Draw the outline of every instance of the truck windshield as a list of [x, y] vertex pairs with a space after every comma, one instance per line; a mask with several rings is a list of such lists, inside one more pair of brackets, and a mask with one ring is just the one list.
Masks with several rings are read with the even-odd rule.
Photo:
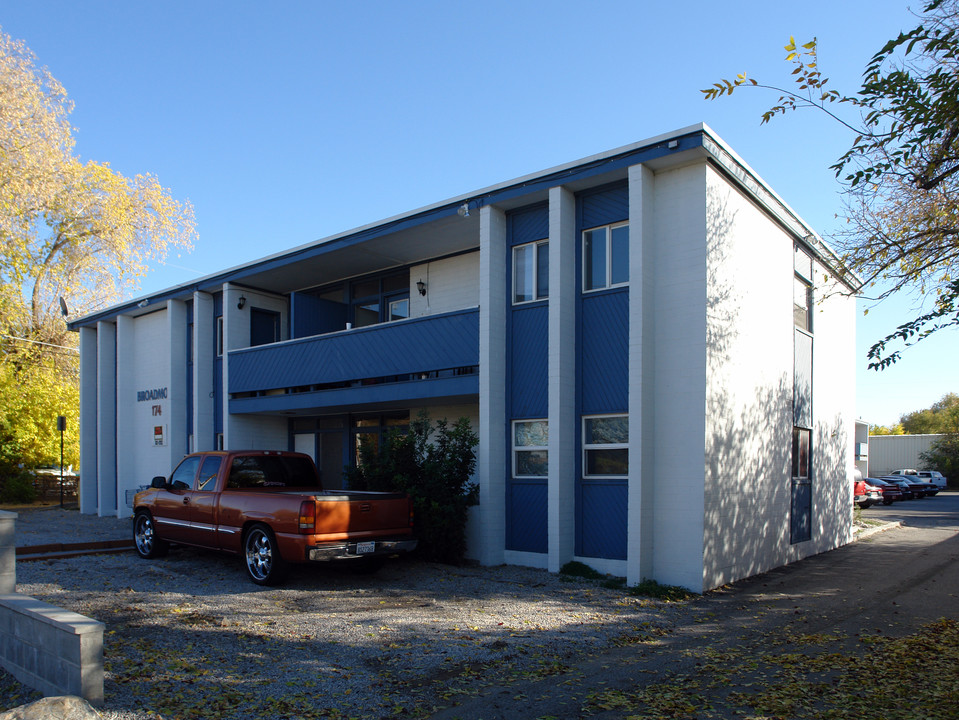
[[312, 463], [308, 458], [264, 455], [262, 456], [241, 456], [234, 458], [227, 484], [228, 488], [251, 488], [274, 487], [320, 488], [320, 483]]

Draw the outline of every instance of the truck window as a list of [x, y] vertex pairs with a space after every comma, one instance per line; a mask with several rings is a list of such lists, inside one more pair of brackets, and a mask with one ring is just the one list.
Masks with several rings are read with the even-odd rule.
[[194, 481], [202, 456], [187, 456], [176, 468], [173, 472], [170, 478], [170, 484], [176, 489], [189, 489], [193, 487]]
[[273, 488], [296, 487], [319, 488], [319, 483], [316, 473], [311, 461], [307, 458], [276, 456], [241, 456], [234, 458], [227, 485], [228, 488], [242, 489], [247, 488]]
[[214, 491], [216, 488], [216, 479], [219, 473], [223, 458], [220, 456], [212, 456], [206, 456], [201, 466], [197, 482], [197, 490], [204, 491]]

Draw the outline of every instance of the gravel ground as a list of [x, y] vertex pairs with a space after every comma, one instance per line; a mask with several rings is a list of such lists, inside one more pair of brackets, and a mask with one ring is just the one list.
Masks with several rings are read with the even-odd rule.
[[[105, 717], [125, 720], [146, 718], [363, 717], [423, 716], [485, 686], [508, 685], [511, 680], [568, 672], [580, 658], [618, 643], [640, 641], [661, 635], [682, 607], [627, 595], [586, 581], [569, 582], [545, 571], [515, 567], [453, 567], [406, 560], [391, 562], [374, 575], [357, 574], [341, 568], [310, 565], [296, 569], [282, 588], [262, 588], [249, 582], [237, 558], [186, 548], [174, 548], [166, 558], [144, 561], [131, 552], [17, 564], [18, 591], [105, 622]], [[96, 518], [58, 509], [20, 512], [17, 524], [18, 545], [128, 537], [131, 521]], [[10, 678], [0, 685], [0, 707], [25, 702]]]

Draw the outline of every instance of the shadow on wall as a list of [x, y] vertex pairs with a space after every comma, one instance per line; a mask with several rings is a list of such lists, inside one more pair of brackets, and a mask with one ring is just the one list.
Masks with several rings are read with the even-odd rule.
[[[811, 541], [792, 544], [790, 534], [792, 487], [792, 433], [794, 412], [791, 242], [787, 248], [775, 244], [789, 239], [760, 225], [738, 224], [737, 211], [729, 207], [728, 197], [711, 189], [707, 196], [707, 360], [704, 520], [704, 587], [713, 588], [849, 542], [851, 507], [845, 464], [846, 439], [841, 418], [814, 424], [813, 455]], [[779, 273], [786, 288], [779, 292]], [[767, 275], [757, 278], [755, 272], [765, 269]]]

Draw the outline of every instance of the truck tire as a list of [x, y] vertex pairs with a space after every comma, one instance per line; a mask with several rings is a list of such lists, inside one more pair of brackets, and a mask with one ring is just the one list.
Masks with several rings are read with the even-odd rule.
[[135, 514], [133, 524], [133, 536], [136, 550], [140, 557], [150, 559], [165, 555], [169, 548], [169, 543], [159, 538], [155, 534], [154, 520], [149, 512], [140, 510]]
[[244, 536], [243, 549], [244, 562], [249, 577], [256, 585], [275, 585], [282, 581], [286, 573], [286, 564], [280, 556], [274, 533], [267, 525], [259, 523], [250, 527]]

